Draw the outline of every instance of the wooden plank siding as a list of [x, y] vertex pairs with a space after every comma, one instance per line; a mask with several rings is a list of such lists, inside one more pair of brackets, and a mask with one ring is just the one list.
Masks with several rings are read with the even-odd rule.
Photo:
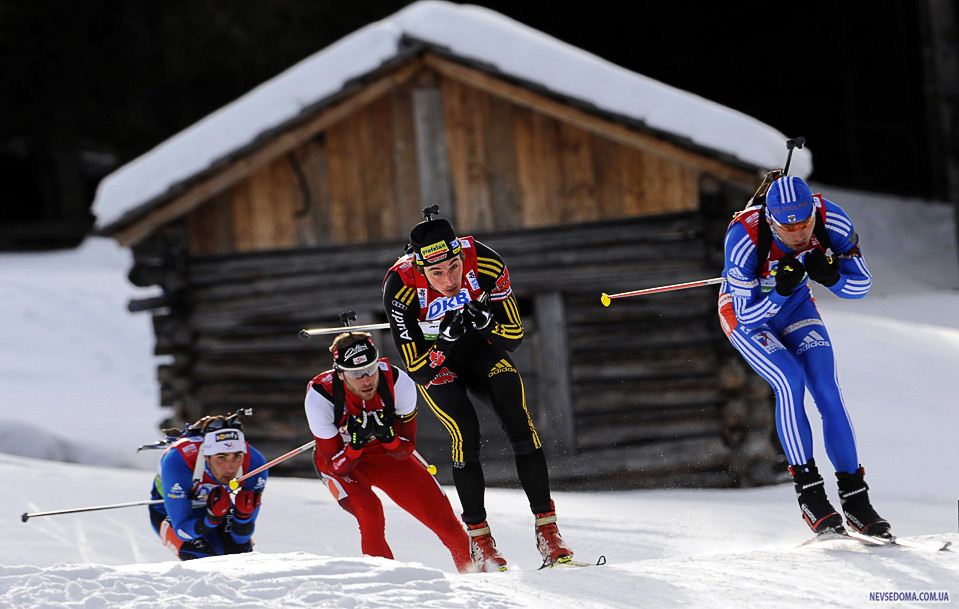
[[[662, 150], [628, 144], [452, 78], [420, 76], [417, 81], [438, 82], [443, 116], [431, 129], [444, 129], [446, 159], [452, 184], [452, 201], [422, 201], [422, 170], [418, 165], [413, 96], [416, 81], [401, 83], [331, 124], [323, 132], [267, 164], [187, 216], [191, 252], [201, 255], [354, 243], [403, 238], [425, 204], [439, 203], [463, 231], [500, 231], [696, 210], [702, 169], [687, 158], [671, 157]], [[230, 201], [227, 214], [222, 198]]]

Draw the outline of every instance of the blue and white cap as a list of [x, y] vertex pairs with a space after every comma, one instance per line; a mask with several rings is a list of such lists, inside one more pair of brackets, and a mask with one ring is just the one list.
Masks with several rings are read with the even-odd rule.
[[814, 204], [811, 191], [808, 186], [801, 178], [794, 176], [784, 176], [774, 181], [767, 192], [766, 197], [766, 212], [768, 216], [779, 224], [791, 224], [804, 221], [814, 212]]
[[211, 456], [216, 454], [237, 452], [246, 453], [246, 444], [244, 435], [242, 430], [234, 428], [225, 428], [207, 432], [204, 436], [201, 453], [206, 456]]

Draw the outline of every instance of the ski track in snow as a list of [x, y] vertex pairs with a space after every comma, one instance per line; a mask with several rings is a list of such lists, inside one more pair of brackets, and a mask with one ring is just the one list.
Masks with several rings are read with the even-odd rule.
[[[519, 490], [489, 489], [489, 518], [499, 546], [512, 565], [509, 573], [461, 575], [454, 572], [448, 554], [430, 533], [387, 500], [387, 535], [397, 561], [360, 556], [355, 522], [336, 505], [319, 480], [271, 478], [255, 537], [256, 553], [178, 563], [160, 544], [149, 525], [145, 507], [31, 519], [26, 525], [19, 522], [19, 511], [39, 505], [49, 509], [129, 500], [147, 493], [146, 472], [57, 463], [0, 455], [0, 476], [30, 496], [30, 503], [5, 502], [0, 510], [0, 607], [33, 608], [88, 607], [142, 608], [155, 606], [192, 608], [303, 607], [391, 608], [404, 607], [589, 609], [629, 607], [755, 607], [866, 607], [870, 591], [954, 591], [959, 577], [959, 553], [897, 547], [867, 547], [853, 541], [839, 540], [799, 547], [810, 536], [799, 518], [790, 485], [742, 490], [693, 490], [555, 494], [563, 533], [584, 563], [606, 554], [608, 565], [583, 568], [569, 567], [540, 571], [524, 495]], [[881, 508], [897, 529], [915, 539], [959, 541], [959, 534], [934, 534], [936, 517], [954, 519], [952, 502], [939, 494], [932, 500], [889, 498], [878, 492]]]
[[864, 607], [870, 591], [947, 591], [959, 574], [959, 555], [898, 548], [867, 548], [848, 541], [823, 542], [820, 547], [702, 557], [694, 556], [644, 560], [598, 567], [514, 571], [503, 574], [458, 575], [418, 564], [367, 557], [329, 557], [300, 552], [217, 557], [198, 561], [113, 566], [97, 564], [0, 567], [0, 606], [31, 608], [67, 606], [140, 608], [159, 606], [188, 609], [208, 607], [256, 608], [343, 607], [406, 607], [483, 609], [576, 607], [583, 609], [614, 607], [735, 607], [760, 605], [783, 607]]

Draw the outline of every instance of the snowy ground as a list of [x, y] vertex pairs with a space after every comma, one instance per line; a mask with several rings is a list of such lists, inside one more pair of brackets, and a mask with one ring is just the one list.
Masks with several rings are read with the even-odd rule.
[[[20, 523], [21, 512], [145, 499], [152, 476], [141, 470], [94, 466], [127, 458], [132, 446], [155, 438], [156, 395], [148, 318], [124, 316], [126, 256], [108, 243], [91, 242], [79, 252], [33, 256], [0, 256], [0, 313], [7, 322], [0, 345], [0, 451], [0, 474], [12, 496], [0, 505], [0, 607], [473, 607], [743, 607], [871, 607], [870, 592], [942, 591], [959, 596], [959, 555], [901, 548], [871, 548], [843, 541], [798, 548], [807, 535], [789, 485], [761, 489], [556, 493], [561, 528], [582, 561], [605, 555], [609, 564], [597, 568], [538, 571], [531, 524], [521, 492], [499, 489], [488, 490], [490, 521], [499, 546], [515, 568], [507, 574], [458, 576], [440, 543], [387, 500], [388, 533], [397, 561], [361, 557], [354, 523], [313, 479], [271, 479], [258, 525], [256, 554], [176, 563], [155, 538], [143, 508], [41, 518]], [[864, 301], [846, 302], [825, 294], [818, 299], [839, 357], [840, 373], [875, 503], [900, 535], [916, 539], [952, 539], [958, 546], [956, 502], [959, 482], [951, 471], [959, 456], [954, 376], [959, 367], [959, 277], [948, 209], [918, 204], [895, 207], [893, 201], [823, 187], [827, 195], [844, 205], [857, 224], [876, 280], [875, 292]], [[96, 454], [77, 448], [96, 433]], [[30, 458], [82, 461], [82, 465]]]
[[148, 293], [131, 286], [125, 279], [132, 262], [129, 252], [104, 239], [88, 239], [78, 250], [38, 254], [0, 254], [0, 317], [4, 324], [0, 346], [0, 451], [34, 457], [77, 462], [151, 467], [156, 458], [136, 459], [129, 446], [157, 439], [157, 423], [165, 417], [159, 407], [150, 316], [127, 313], [127, 300]]

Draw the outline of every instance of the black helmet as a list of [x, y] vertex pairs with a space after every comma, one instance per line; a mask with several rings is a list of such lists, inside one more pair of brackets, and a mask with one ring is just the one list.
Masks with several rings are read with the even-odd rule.
[[423, 267], [443, 262], [460, 254], [462, 248], [453, 228], [446, 219], [427, 219], [414, 226], [410, 234], [410, 243], [416, 266]]

